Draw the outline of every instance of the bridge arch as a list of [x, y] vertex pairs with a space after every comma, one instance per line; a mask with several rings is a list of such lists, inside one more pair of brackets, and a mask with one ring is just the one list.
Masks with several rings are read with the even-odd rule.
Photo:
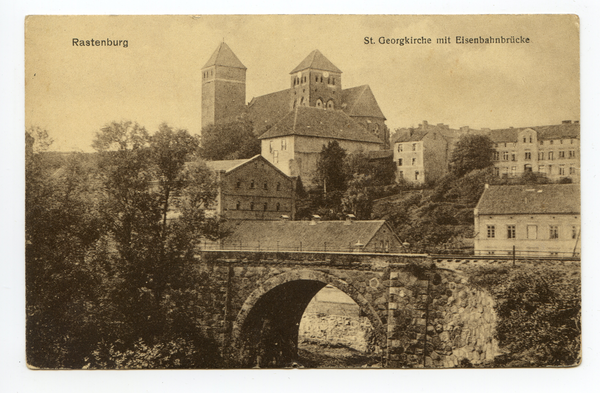
[[352, 298], [371, 323], [378, 344], [383, 348], [386, 342], [386, 332], [384, 324], [375, 309], [355, 286], [332, 274], [310, 269], [303, 269], [285, 272], [264, 281], [248, 296], [237, 315], [232, 328], [233, 347], [237, 353], [236, 358], [241, 360], [242, 366], [249, 367], [258, 366], [283, 366], [297, 357], [298, 330], [301, 318], [308, 304], [317, 292], [327, 285], [332, 285]]

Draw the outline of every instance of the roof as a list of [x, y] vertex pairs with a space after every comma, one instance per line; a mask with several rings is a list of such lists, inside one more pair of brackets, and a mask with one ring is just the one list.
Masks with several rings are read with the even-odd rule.
[[385, 159], [389, 159], [393, 158], [393, 150], [375, 150], [367, 151], [365, 152], [368, 159], [371, 160]]
[[229, 160], [207, 161], [205, 162], [208, 168], [216, 172], [223, 171], [227, 172], [236, 167], [252, 159], [238, 159], [236, 160]]
[[278, 248], [282, 250], [300, 249], [300, 244], [303, 251], [330, 249], [335, 250], [346, 250], [359, 242], [365, 247], [381, 227], [387, 225], [384, 220], [354, 221], [349, 222], [345, 221], [283, 221], [241, 221], [230, 224], [232, 232], [224, 241], [225, 245], [242, 245], [242, 247], [250, 247], [260, 245], [261, 249], [274, 249]]
[[225, 42], [222, 42], [217, 48], [208, 61], [202, 68], [205, 68], [217, 65], [237, 68], [246, 69], [246, 68], [237, 57]]
[[326, 110], [318, 108], [299, 106], [290, 112], [263, 134], [258, 139], [265, 139], [291, 135], [327, 138], [375, 143], [382, 144], [381, 140], [366, 130], [343, 111], [335, 110]]
[[381, 110], [368, 84], [356, 87], [342, 90], [342, 108], [349, 116], [356, 117], [372, 117], [386, 119]]
[[306, 69], [315, 69], [323, 71], [327, 71], [339, 73], [343, 72], [332, 63], [318, 50], [314, 50], [296, 67], [289, 73], [292, 74], [299, 72]]
[[267, 129], [270, 126], [285, 116], [290, 111], [290, 100], [289, 96], [291, 88], [253, 98], [247, 108], [247, 113], [249, 118], [253, 124], [255, 135], [262, 135]]
[[535, 184], [533, 185], [502, 185], [490, 186], [484, 190], [477, 207], [479, 214], [580, 214], [580, 186], [577, 184]]
[[509, 143], [517, 142], [518, 134], [522, 131], [528, 129], [535, 130], [538, 134], [536, 139], [541, 140], [559, 139], [563, 138], [567, 139], [580, 137], [580, 123], [563, 123], [556, 125], [539, 126], [503, 129], [495, 129], [490, 131], [490, 138], [493, 142], [498, 143], [511, 142]]
[[394, 142], [394, 143], [413, 142], [420, 141], [428, 134], [430, 130], [414, 130], [412, 133], [408, 132], [404, 132], [397, 136]]

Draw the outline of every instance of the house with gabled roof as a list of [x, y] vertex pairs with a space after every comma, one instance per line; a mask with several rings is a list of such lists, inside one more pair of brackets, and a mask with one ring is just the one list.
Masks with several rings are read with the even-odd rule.
[[223, 240], [221, 245], [222, 249], [237, 250], [323, 252], [403, 252], [402, 243], [389, 225], [383, 220], [354, 221], [349, 219], [345, 221], [321, 221], [315, 218], [310, 221], [292, 221], [288, 220], [270, 221], [242, 221], [236, 222], [229, 226], [230, 234]]
[[209, 161], [205, 164], [217, 174], [218, 193], [215, 205], [210, 208], [207, 214], [221, 216], [231, 220], [279, 220], [283, 215], [293, 219], [295, 214], [295, 179], [288, 176], [259, 154], [249, 159], [234, 160]]
[[474, 247], [475, 255], [509, 255], [513, 253], [513, 246], [517, 255], [546, 256], [579, 256], [581, 251], [580, 188], [578, 184], [532, 184], [528, 185], [487, 185], [474, 211], [474, 228], [475, 232]]

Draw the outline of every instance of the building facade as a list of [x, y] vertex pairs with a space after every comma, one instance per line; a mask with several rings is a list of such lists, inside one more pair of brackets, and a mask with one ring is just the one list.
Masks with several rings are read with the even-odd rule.
[[399, 182], [404, 181], [421, 184], [434, 181], [445, 175], [448, 171], [449, 149], [449, 145], [447, 140], [442, 133], [440, 127], [434, 126], [428, 128], [410, 129], [398, 134], [393, 144], [393, 155], [396, 166], [396, 177]]
[[560, 125], [492, 130], [489, 135], [494, 143], [496, 151], [493, 158], [495, 174], [501, 177], [518, 177], [527, 172], [534, 172], [544, 176], [554, 181], [569, 177], [573, 182], [580, 183], [580, 126], [578, 122], [565, 121]]
[[487, 186], [474, 212], [475, 235], [474, 248], [476, 255], [509, 255], [513, 253], [513, 246], [517, 255], [542, 256], [579, 256], [581, 251], [580, 189], [578, 184], [536, 184], [532, 185], [509, 185]]
[[234, 160], [212, 161], [207, 162], [207, 166], [217, 174], [218, 184], [218, 196], [215, 204], [210, 213], [225, 217], [229, 220], [279, 220], [283, 215], [293, 219], [295, 214], [295, 179], [286, 175], [260, 155], [258, 155], [250, 159], [244, 160]]

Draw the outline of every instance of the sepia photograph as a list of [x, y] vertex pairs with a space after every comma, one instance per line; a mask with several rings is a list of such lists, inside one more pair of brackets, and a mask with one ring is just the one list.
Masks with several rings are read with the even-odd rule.
[[35, 370], [230, 369], [412, 369], [572, 368], [582, 364], [582, 248], [581, 216], [580, 17], [574, 14], [532, 15], [110, 15], [97, 16], [33, 15], [25, 17], [25, 264], [26, 366]]

